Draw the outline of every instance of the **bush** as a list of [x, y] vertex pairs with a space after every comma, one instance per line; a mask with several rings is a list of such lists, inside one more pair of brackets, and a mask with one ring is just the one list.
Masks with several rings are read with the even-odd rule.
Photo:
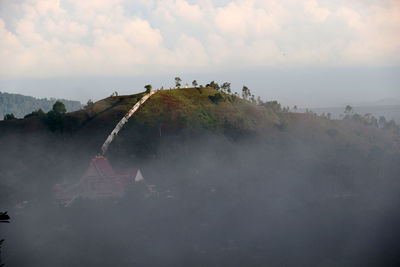
[[215, 104], [219, 103], [220, 101], [224, 100], [224, 97], [219, 93], [214, 94], [216, 95], [212, 95], [208, 96], [211, 101]]
[[268, 109], [276, 113], [282, 112], [283, 111], [281, 105], [281, 104], [276, 101], [270, 101], [268, 102], [262, 103], [261, 106], [263, 106]]
[[41, 109], [37, 109], [39, 110], [34, 111], [31, 113], [24, 116], [24, 118], [36, 117], [36, 116], [40, 117], [44, 117], [46, 115], [44, 111]]
[[86, 102], [88, 103], [84, 106], [85, 109], [89, 109], [93, 107], [94, 105], [93, 101], [90, 99]]

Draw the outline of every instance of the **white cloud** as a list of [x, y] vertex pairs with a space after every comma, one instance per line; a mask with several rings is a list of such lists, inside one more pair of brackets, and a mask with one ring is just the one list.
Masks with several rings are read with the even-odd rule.
[[26, 0], [19, 3], [4, 1], [2, 9], [16, 14], [0, 14], [0, 58], [4, 63], [0, 68], [0, 76], [8, 78], [30, 76], [39, 77], [85, 75], [129, 75], [133, 74], [187, 71], [207, 71], [211, 69], [230, 68], [237, 66], [293, 66], [396, 65], [400, 64], [400, 2], [387, 0], [383, 5], [378, 0], [369, 5], [351, 1], [323, 6], [319, 0], [296, 0], [231, 0], [220, 4], [207, 0], [194, 1], [182, 0], [137, 1], [135, 5], [142, 5], [142, 9], [130, 8], [130, 1], [118, 0], [100, 0], [92, 1], [70, 0]]
[[198, 5], [192, 5], [184, 0], [165, 0], [163, 1], [159, 1], [156, 8], [154, 12], [154, 16], [159, 16], [161, 17], [170, 23], [173, 23], [180, 19], [191, 22], [199, 22], [203, 17], [203, 12]]
[[324, 22], [331, 13], [329, 9], [319, 7], [317, 0], [307, 0], [306, 2], [305, 0], [304, 8], [306, 13], [311, 15], [317, 22]]
[[226, 6], [218, 9], [215, 18], [215, 24], [223, 34], [227, 34], [237, 38], [245, 38], [251, 35], [262, 36], [279, 30], [280, 26], [275, 17], [267, 13], [265, 9], [256, 7], [252, 1], [240, 1], [239, 3], [231, 2]]

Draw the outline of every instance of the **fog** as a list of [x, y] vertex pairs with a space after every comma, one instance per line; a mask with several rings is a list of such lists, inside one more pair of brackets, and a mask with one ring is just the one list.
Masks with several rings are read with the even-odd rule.
[[[92, 201], [79, 199], [70, 208], [58, 207], [52, 198], [51, 185], [64, 179], [77, 180], [89, 164], [90, 156], [97, 152], [84, 146], [58, 153], [60, 148], [45, 146], [48, 141], [45, 136], [35, 148], [37, 155], [56, 157], [46, 170], [36, 164], [39, 160], [29, 153], [23, 161], [14, 157], [18, 152], [9, 151], [0, 155], [1, 167], [8, 161], [11, 168], [18, 166], [17, 160], [26, 163], [29, 180], [23, 180], [25, 172], [15, 169], [2, 172], [2, 195], [0, 209], [9, 211], [12, 223], [0, 226], [1, 236], [6, 239], [2, 249], [2, 262], [9, 266], [269, 266], [397, 266], [400, 235], [399, 192], [400, 156], [374, 147], [366, 150], [344, 142], [332, 144], [306, 138], [294, 139], [283, 132], [269, 133], [236, 138], [209, 134], [169, 136], [147, 146], [146, 153], [142, 153], [128, 143], [112, 144], [107, 156], [114, 167], [140, 167], [147, 183], [154, 185], [155, 192], [151, 193], [142, 183], [133, 183], [123, 199]], [[24, 199], [19, 192], [28, 192]], [[25, 199], [29, 202], [17, 207]]]

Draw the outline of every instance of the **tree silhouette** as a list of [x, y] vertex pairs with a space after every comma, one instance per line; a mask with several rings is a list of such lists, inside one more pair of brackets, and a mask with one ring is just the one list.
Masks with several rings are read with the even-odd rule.
[[353, 112], [353, 107], [352, 107], [349, 105], [348, 104], [345, 108], [345, 111], [344, 112], [346, 116], [344, 117], [349, 118], [350, 116]]
[[37, 116], [40, 117], [44, 116], [47, 114], [41, 109], [37, 109], [39, 110], [36, 110], [31, 113], [24, 116], [24, 118], [28, 118]]
[[94, 104], [93, 102], [90, 98], [87, 102], [86, 106], [84, 108], [86, 109], [91, 108], [95, 105]]
[[16, 119], [13, 113], [9, 114], [7, 114], [4, 116], [4, 120], [15, 120]]
[[150, 93], [152, 89], [152, 85], [150, 84], [146, 85], [144, 87], [146, 90], [146, 94]]
[[53, 105], [52, 111], [53, 111], [58, 114], [62, 114], [66, 113], [66, 109], [64, 103], [63, 103], [60, 101], [56, 101]]
[[217, 82], [213, 81], [211, 83], [210, 81], [209, 87], [211, 87], [217, 90], [221, 89], [220, 88], [220, 87]]
[[177, 88], [180, 88], [181, 86], [181, 81], [182, 81], [180, 77], [175, 77], [175, 84]]
[[231, 83], [227, 82], [226, 82], [222, 84], [221, 89], [225, 92], [231, 93], [229, 92], [231, 92], [230, 85], [231, 87]]
[[242, 98], [246, 100], [251, 96], [251, 93], [248, 87], [247, 86], [243, 86], [242, 91]]

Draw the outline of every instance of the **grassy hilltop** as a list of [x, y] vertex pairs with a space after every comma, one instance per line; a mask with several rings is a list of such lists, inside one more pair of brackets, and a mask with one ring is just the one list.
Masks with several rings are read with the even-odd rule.
[[[215, 136], [220, 140], [215, 144], [207, 143], [203, 146], [212, 146], [217, 150], [227, 142], [239, 144], [245, 142], [261, 142], [272, 146], [282, 153], [296, 147], [327, 153], [331, 151], [341, 151], [343, 158], [353, 154], [368, 155], [373, 152], [399, 153], [400, 149], [399, 135], [391, 131], [381, 129], [350, 120], [331, 120], [312, 114], [287, 112], [275, 107], [255, 104], [233, 95], [229, 95], [209, 87], [180, 89], [161, 90], [146, 102], [124, 127], [111, 145], [107, 156], [117, 164], [122, 159], [131, 161], [138, 166], [150, 159], [165, 155], [188, 145], [194, 148], [197, 144], [201, 144], [206, 137]], [[126, 113], [145, 93], [130, 95], [108, 97], [80, 110], [63, 115], [55, 120], [51, 120], [45, 116], [35, 116], [28, 118], [9, 121], [0, 121], [0, 140], [2, 147], [0, 166], [2, 177], [11, 178], [9, 186], [15, 183], [35, 182], [30, 177], [32, 170], [37, 170], [41, 179], [53, 184], [56, 180], [76, 178], [81, 176], [91, 158], [100, 152], [101, 145], [118, 122]]]
[[[167, 142], [177, 145], [210, 135], [220, 136], [232, 142], [261, 138], [266, 142], [281, 144], [299, 143], [313, 147], [325, 148], [333, 146], [353, 147], [367, 152], [371, 149], [396, 153], [400, 151], [399, 135], [393, 132], [350, 120], [332, 120], [312, 114], [288, 112], [273, 106], [255, 104], [233, 95], [229, 95], [210, 87], [160, 90], [145, 103], [124, 127], [110, 147], [110, 154], [118, 159], [118, 155], [142, 161], [149, 156], [155, 156], [161, 145]], [[0, 139], [4, 151], [11, 153], [7, 157], [4, 152], [2, 156], [16, 164], [21, 161], [27, 162], [38, 161], [38, 165], [43, 164], [42, 158], [38, 154], [43, 154], [53, 162], [60, 158], [72, 155], [78, 166], [85, 166], [91, 157], [100, 152], [100, 147], [118, 122], [126, 113], [145, 93], [108, 97], [78, 111], [67, 113], [56, 120], [51, 120], [43, 116], [35, 116], [28, 118], [9, 121], [0, 121]], [[42, 147], [46, 148], [46, 153], [42, 152]]]

